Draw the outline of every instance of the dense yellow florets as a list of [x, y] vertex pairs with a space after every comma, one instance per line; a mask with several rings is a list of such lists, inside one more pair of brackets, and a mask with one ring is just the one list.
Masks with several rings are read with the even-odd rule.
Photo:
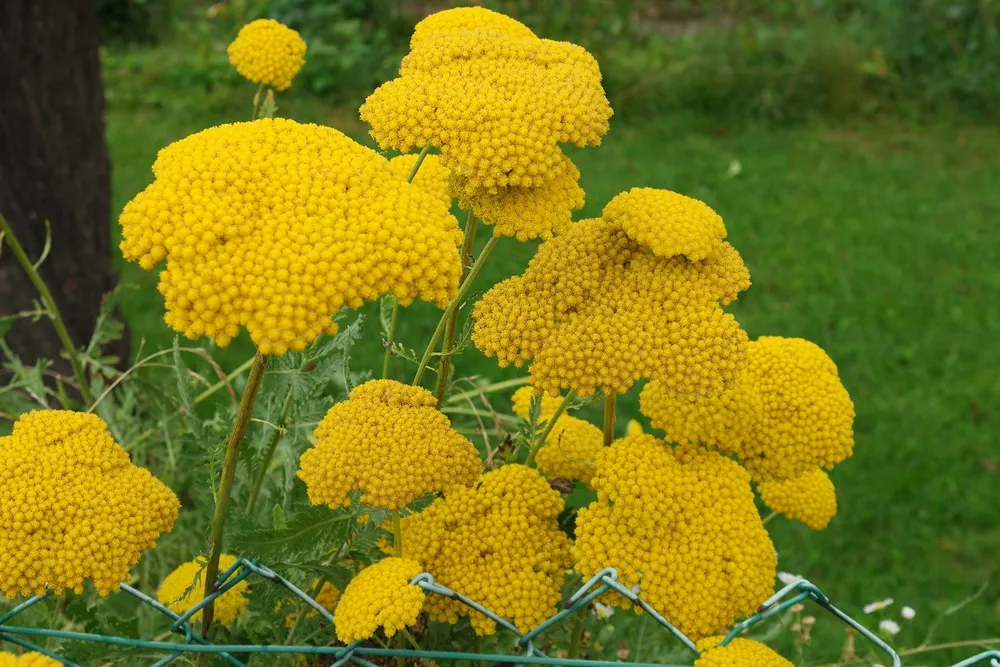
[[836, 366], [821, 348], [810, 342], [799, 338], [762, 337], [748, 345], [748, 369], [731, 388], [718, 397], [694, 406], [674, 399], [656, 382], [650, 382], [641, 394], [641, 411], [650, 417], [654, 426], [666, 430], [668, 439], [680, 442], [695, 442], [737, 455], [756, 481], [776, 481], [793, 478], [818, 467], [829, 468], [850, 456], [853, 449], [854, 406], [839, 377]]
[[[757, 514], [748, 474], [735, 462], [716, 453], [688, 445], [672, 449], [651, 435], [638, 435], [616, 441], [598, 457], [596, 474], [591, 482], [599, 498], [578, 513], [574, 554], [577, 572], [588, 578], [606, 567], [614, 567], [625, 586], [639, 585], [643, 599], [689, 636], [699, 638], [725, 630], [738, 616], [751, 614], [773, 591], [777, 554]], [[610, 602], [627, 608], [627, 599], [614, 595]]]
[[441, 148], [444, 164], [463, 180], [464, 189], [473, 190], [518, 187], [536, 188], [558, 176], [566, 161], [559, 144], [598, 145], [607, 128], [612, 111], [601, 86], [601, 74], [596, 60], [584, 48], [568, 43], [539, 39], [528, 28], [509, 18], [485, 9], [451, 9], [428, 17], [416, 26], [409, 54], [403, 59], [398, 78], [381, 85], [360, 108], [361, 118], [372, 126], [372, 134], [382, 147], [405, 151], [430, 143]]
[[698, 647], [705, 651], [694, 663], [694, 667], [794, 667], [792, 663], [767, 646], [752, 640], [740, 638], [735, 638], [724, 647], [715, 648], [723, 637], [713, 637], [712, 648], [705, 648], [701, 642]]
[[[445, 496], [418, 513], [402, 519], [403, 555], [418, 561], [440, 583], [468, 597], [510, 620], [523, 632], [531, 629], [556, 612], [565, 570], [569, 563], [569, 538], [558, 528], [557, 517], [564, 507], [563, 500], [536, 471], [521, 465], [511, 464], [485, 474], [473, 488], [453, 487], [445, 492]], [[425, 605], [431, 620], [455, 623], [461, 615], [469, 615], [472, 626], [478, 635], [493, 634], [496, 628], [493, 621], [457, 601], [432, 595]]]
[[335, 612], [335, 626], [338, 639], [345, 643], [370, 638], [382, 626], [387, 637], [392, 637], [399, 631], [415, 623], [425, 601], [424, 591], [418, 586], [410, 584], [411, 580], [421, 572], [421, 566], [417, 562], [401, 558], [388, 558], [362, 570], [346, 587]]
[[644, 431], [642, 424], [637, 420], [632, 419], [627, 422], [626, 429], [626, 436], [642, 435]]
[[191, 338], [205, 335], [226, 346], [244, 325], [262, 354], [276, 354], [302, 349], [320, 333], [337, 330], [330, 316], [345, 304], [353, 309], [390, 291], [405, 305], [418, 296], [443, 307], [457, 291], [462, 264], [456, 247], [462, 237], [457, 222], [443, 202], [401, 179], [385, 159], [333, 129], [281, 119], [265, 119], [210, 128], [161, 149], [153, 168], [157, 179], [127, 205], [121, 215], [123, 255], [149, 269], [166, 257], [167, 267], [160, 275], [159, 290], [165, 295], [167, 325]]
[[[542, 244], [525, 272], [495, 285], [475, 306], [474, 342], [487, 356], [496, 356], [501, 366], [520, 365], [530, 360], [531, 382], [538, 389], [552, 393], [568, 387], [585, 396], [598, 391], [624, 393], [640, 378], [656, 379], [674, 395], [689, 400], [719, 395], [745, 369], [747, 336], [735, 319], [720, 308], [749, 286], [749, 275], [737, 251], [715, 237], [716, 251], [709, 258], [694, 262], [682, 255], [661, 256], [633, 238], [621, 227], [622, 214], [610, 219], [583, 220], [559, 236]], [[616, 211], [622, 210], [631, 194], [615, 198]], [[649, 198], [636, 197], [637, 210]]]
[[21, 415], [14, 424], [11, 436], [0, 438], [0, 591], [10, 597], [68, 590], [81, 594], [87, 578], [102, 597], [117, 589], [120, 583], [129, 579], [129, 571], [144, 551], [154, 546], [159, 536], [171, 530], [179, 510], [178, 497], [147, 470], [131, 465], [128, 454], [113, 438], [103, 420], [92, 414], [45, 409]]
[[682, 255], [691, 260], [703, 260], [716, 254], [726, 236], [726, 230], [722, 218], [713, 210], [701, 201], [667, 190], [648, 188], [634, 188], [618, 195], [609, 202], [603, 212], [603, 218], [618, 223], [628, 236], [641, 244], [649, 247], [653, 253], [664, 257]]
[[[443, 164], [439, 155], [427, 154], [424, 158], [412, 182], [415, 186], [423, 190], [450, 208], [452, 203], [452, 197], [449, 191], [449, 181], [451, 173]], [[405, 180], [409, 175], [418, 157], [417, 153], [396, 156], [389, 160], [389, 164], [398, 175]]]
[[586, 421], [572, 416], [562, 415], [557, 420], [552, 430], [546, 438], [546, 444], [540, 448], [536, 455], [536, 462], [539, 469], [551, 478], [561, 478], [577, 480], [589, 485], [595, 470], [595, 460], [604, 448], [603, 433], [601, 429]]
[[268, 85], [280, 91], [290, 88], [293, 79], [305, 64], [306, 43], [296, 31], [272, 19], [257, 19], [242, 27], [236, 38], [228, 47], [227, 51], [230, 62], [242, 76], [252, 82]]
[[40, 653], [34, 652], [25, 653], [20, 656], [4, 652], [0, 654], [0, 667], [61, 667], [61, 663]]
[[[536, 390], [528, 384], [517, 389], [511, 397], [513, 412], [523, 419], [530, 420], [531, 402]], [[543, 424], [553, 415], [563, 401], [563, 397], [543, 394], [535, 399], [541, 401], [538, 417], [538, 423]]]
[[355, 388], [347, 401], [333, 405], [315, 431], [316, 445], [301, 456], [298, 475], [307, 485], [310, 500], [314, 504], [326, 504], [335, 508], [349, 503], [349, 491], [364, 491], [361, 501], [367, 505], [396, 510], [433, 491], [440, 491], [454, 484], [472, 485], [482, 471], [479, 455], [470, 441], [452, 429], [448, 418], [436, 409], [436, 398], [425, 389], [391, 380], [371, 380]]
[[820, 469], [815, 469], [793, 479], [775, 482], [766, 482], [758, 484], [757, 491], [765, 505], [771, 509], [799, 521], [816, 530], [823, 530], [837, 512], [837, 505], [835, 488], [827, 473]]
[[[177, 614], [184, 614], [204, 599], [206, 559], [200, 558], [180, 565], [164, 578], [157, 592], [157, 600]], [[240, 582], [215, 600], [214, 607], [214, 619], [224, 625], [234, 622], [247, 605], [250, 584], [245, 580]], [[220, 573], [231, 567], [238, 560], [234, 555], [221, 554], [219, 564]], [[192, 616], [192, 620], [199, 620], [202, 614], [201, 609]]]

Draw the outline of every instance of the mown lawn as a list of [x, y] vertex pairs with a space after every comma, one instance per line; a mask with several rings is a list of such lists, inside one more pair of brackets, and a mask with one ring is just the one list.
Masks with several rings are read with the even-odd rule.
[[[944, 641], [1000, 635], [1000, 588], [995, 581], [1000, 543], [1000, 244], [996, 233], [1000, 214], [1000, 134], [995, 128], [941, 124], [810, 125], [787, 129], [752, 127], [737, 129], [690, 117], [662, 117], [640, 122], [615, 122], [602, 148], [571, 151], [581, 170], [588, 201], [584, 215], [596, 215], [613, 195], [632, 186], [664, 187], [705, 200], [723, 215], [732, 241], [751, 269], [754, 285], [732, 308], [752, 337], [770, 334], [805, 337], [823, 346], [835, 360], [857, 407], [856, 455], [833, 471], [840, 504], [839, 516], [820, 534], [778, 518], [769, 525], [780, 555], [780, 569], [806, 575], [851, 614], [873, 599], [894, 596], [897, 605], [914, 606], [918, 615], [896, 640], [902, 645], [916, 645], [937, 613], [991, 581], [982, 597], [942, 624], [934, 639]], [[158, 148], [188, 133], [238, 116], [208, 111], [181, 114], [111, 107], [107, 116], [117, 209], [152, 179], [149, 169]], [[162, 324], [162, 302], [155, 290], [155, 276], [124, 266], [125, 311], [135, 342], [144, 337], [147, 350], [169, 345], [173, 335]], [[478, 290], [524, 268], [535, 247], [504, 240], [479, 278]], [[329, 113], [316, 101], [291, 101], [289, 116], [330, 123], [362, 139], [365, 132], [350, 112]], [[400, 329], [407, 344], [420, 348], [438, 318], [430, 308], [417, 306], [403, 312]], [[460, 373], [514, 378], [517, 369], [500, 370], [472, 349], [459, 360]], [[371, 333], [352, 366], [375, 366], [382, 354], [374, 316], [369, 319]], [[217, 355], [224, 368], [233, 369], [251, 354], [247, 341], [241, 340]], [[620, 407], [624, 418], [638, 416], [634, 391]], [[816, 631], [823, 636], [842, 630], [822, 616]], [[944, 654], [934, 654], [911, 664], [946, 664]]]

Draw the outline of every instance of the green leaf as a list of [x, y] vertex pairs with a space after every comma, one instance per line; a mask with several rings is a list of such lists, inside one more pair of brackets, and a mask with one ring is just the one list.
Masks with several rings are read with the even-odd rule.
[[275, 530], [283, 530], [287, 529], [287, 525], [285, 513], [280, 504], [275, 503], [272, 510], [273, 526]]

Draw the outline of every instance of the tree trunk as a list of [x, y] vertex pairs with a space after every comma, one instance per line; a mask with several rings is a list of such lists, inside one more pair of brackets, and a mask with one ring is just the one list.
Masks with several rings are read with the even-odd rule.
[[[0, 207], [30, 257], [37, 258], [43, 251], [48, 220], [52, 231], [52, 250], [40, 270], [60, 309], [74, 343], [79, 347], [90, 339], [103, 295], [113, 287], [110, 247], [110, 167], [104, 135], [104, 97], [99, 58], [100, 34], [94, 3], [88, 0], [0, 0]], [[50, 325], [21, 320], [5, 337], [13, 350], [27, 362], [42, 357], [58, 361], [62, 346]], [[10, 251], [0, 253], [0, 315], [30, 309], [37, 294]]]

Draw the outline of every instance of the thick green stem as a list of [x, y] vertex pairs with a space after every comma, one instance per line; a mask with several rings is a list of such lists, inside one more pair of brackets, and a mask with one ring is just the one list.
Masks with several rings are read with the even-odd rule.
[[445, 310], [426, 348], [419, 364], [412, 385], [418, 385], [426, 369], [430, 359], [443, 333], [447, 323], [453, 312], [457, 311], [461, 304], [464, 297], [477, 276], [489, 255], [495, 246], [497, 240], [497, 236], [492, 236], [484, 247], [459, 288], [455, 297]]
[[[459, 313], [457, 308], [449, 318], [447, 323], [442, 346], [442, 355], [436, 392], [437, 407], [440, 408], [449, 383], [452, 364], [452, 356], [454, 349]], [[461, 257], [463, 269], [461, 281], [464, 281], [469, 269], [473, 246], [479, 221], [470, 211], [465, 226]]]
[[267, 474], [268, 469], [277, 447], [282, 437], [285, 432], [293, 396], [293, 392], [289, 388], [284, 402], [280, 419], [275, 428], [270, 441], [264, 458], [259, 469], [250, 494], [246, 513], [251, 516], [258, 497]]
[[[257, 351], [228, 442], [212, 525], [209, 546], [209, 557], [204, 576], [205, 580], [204, 596], [208, 597], [215, 590], [223, 544], [224, 527], [232, 492], [241, 446], [250, 421], [268, 361], [268, 357]], [[203, 610], [202, 633], [207, 638], [214, 614], [214, 604], [210, 602]]]
[[392, 511], [393, 530], [394, 540], [394, 555], [401, 558], [403, 555], [403, 546], [400, 514], [398, 509]]
[[544, 444], [552, 431], [558, 419], [565, 411], [571, 401], [575, 396], [575, 392], [570, 389], [546, 423], [542, 431], [532, 444], [525, 465], [529, 466], [533, 464], [537, 453]]
[[588, 608], [585, 607], [576, 614], [571, 630], [570, 639], [567, 651], [567, 659], [574, 659], [578, 656], [581, 645], [584, 632]]
[[616, 400], [617, 394], [613, 392], [609, 392], [605, 398], [604, 412], [603, 439], [604, 446], [610, 446], [614, 439], [616, 418]]
[[36, 289], [46, 309], [69, 360], [76, 378], [83, 401], [86, 405], [90, 405], [93, 400], [79, 357], [79, 353], [70, 336], [60, 312], [50, 291], [38, 272], [37, 268], [31, 261], [4, 216], [0, 213], [0, 238], [5, 239]]

